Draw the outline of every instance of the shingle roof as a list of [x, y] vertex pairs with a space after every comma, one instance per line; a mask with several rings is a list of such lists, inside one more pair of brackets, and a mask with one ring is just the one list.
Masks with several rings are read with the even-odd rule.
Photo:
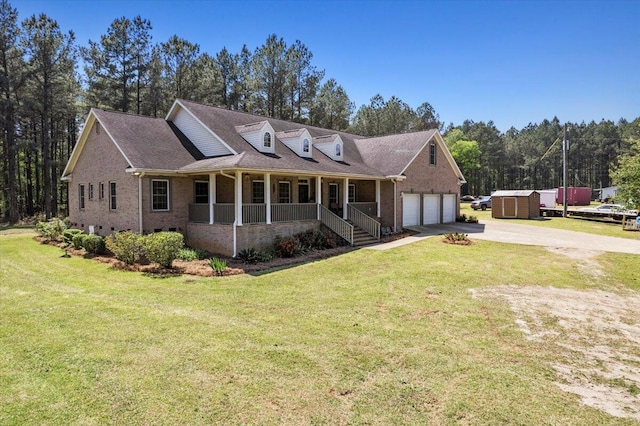
[[91, 110], [130, 162], [130, 166], [134, 168], [151, 169], [176, 170], [196, 160], [181, 142], [177, 134], [164, 119], [133, 115], [96, 109]]
[[400, 175], [408, 165], [430, 140], [436, 132], [436, 130], [429, 130], [420, 132], [390, 135], [386, 136], [354, 140], [361, 154], [364, 162], [371, 167], [379, 171], [386, 176]]
[[[191, 172], [202, 172], [233, 168], [334, 174], [379, 177], [398, 175], [405, 169], [435, 134], [436, 130], [371, 138], [275, 119], [200, 104], [178, 99], [179, 103], [239, 154], [212, 158], [203, 158], [201, 154], [173, 124], [164, 119], [139, 116], [93, 109], [92, 111], [104, 126], [134, 168]], [[298, 135], [306, 129], [315, 142], [334, 141], [338, 135], [343, 142], [343, 161], [334, 161], [318, 149], [312, 149], [312, 158], [301, 158], [276, 137], [274, 142], [275, 154], [261, 153], [252, 146], [239, 134], [260, 129], [268, 122], [277, 134]]]
[[512, 196], [510, 197], [519, 196], [523, 196], [527, 197], [531, 195], [533, 193], [538, 191], [532, 190], [499, 190], [494, 192], [490, 195], [493, 197], [499, 197]]

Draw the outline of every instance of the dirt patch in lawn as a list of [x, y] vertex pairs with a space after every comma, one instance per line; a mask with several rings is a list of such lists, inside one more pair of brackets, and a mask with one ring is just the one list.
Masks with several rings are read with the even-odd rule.
[[[640, 420], [640, 295], [636, 292], [621, 294], [598, 290], [583, 290], [542, 287], [499, 286], [499, 287], [472, 290], [475, 297], [500, 298], [507, 302], [516, 315], [516, 322], [529, 340], [542, 343], [558, 354], [550, 364], [557, 373], [557, 384], [561, 389], [578, 395], [584, 404], [604, 411], [614, 416]], [[602, 270], [590, 263], [584, 269], [592, 272]]]

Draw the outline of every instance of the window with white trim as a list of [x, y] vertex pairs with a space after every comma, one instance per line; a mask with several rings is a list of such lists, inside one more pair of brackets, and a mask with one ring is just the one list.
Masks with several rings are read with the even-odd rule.
[[264, 198], [265, 190], [264, 181], [260, 180], [252, 180], [252, 193], [251, 202], [254, 204], [265, 204], [265, 196]]
[[209, 181], [195, 181], [194, 194], [194, 202], [197, 204], [207, 204], [209, 201]]
[[82, 210], [85, 208], [85, 185], [83, 184], [79, 184], [79, 209]]
[[329, 183], [329, 196], [328, 198], [330, 206], [333, 204], [338, 204], [339, 198], [338, 184], [336, 183]]
[[308, 139], [306, 137], [303, 141], [303, 152], [309, 152], [310, 147], [310, 143]]
[[88, 189], [88, 198], [89, 200], [93, 200], [94, 198], [94, 185], [90, 183]]
[[263, 146], [267, 148], [271, 147], [271, 143], [272, 137], [270, 132], [265, 132], [265, 134], [263, 136]]
[[429, 165], [431, 165], [435, 166], [436, 164], [436, 155], [437, 151], [435, 143], [431, 143], [429, 146]]
[[348, 201], [349, 203], [353, 203], [356, 202], [356, 185], [354, 184], [349, 184], [348, 187]]
[[291, 201], [290, 182], [286, 181], [281, 181], [279, 182], [278, 183], [278, 203], [290, 203]]
[[342, 154], [341, 143], [340, 145], [339, 143], [335, 145], [335, 153], [336, 157], [340, 157]]
[[152, 191], [151, 198], [153, 211], [168, 211], [170, 206], [169, 193], [169, 181], [165, 179], [154, 179], [151, 181]]
[[99, 200], [103, 200], [105, 196], [104, 195], [104, 188], [105, 190], [104, 182], [99, 182], [98, 194]]
[[116, 184], [116, 182], [109, 182], [109, 186], [110, 190], [109, 189], [110, 205], [110, 210], [116, 210], [117, 206]]

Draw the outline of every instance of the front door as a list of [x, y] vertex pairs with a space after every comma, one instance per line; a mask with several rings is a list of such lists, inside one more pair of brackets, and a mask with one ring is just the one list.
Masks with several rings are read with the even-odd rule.
[[299, 183], [298, 188], [298, 202], [301, 203], [308, 203], [310, 200], [309, 189], [309, 185], [307, 184]]

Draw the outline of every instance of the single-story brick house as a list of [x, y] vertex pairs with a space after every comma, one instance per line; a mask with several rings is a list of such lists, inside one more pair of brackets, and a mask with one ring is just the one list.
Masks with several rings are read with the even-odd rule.
[[352, 244], [357, 243], [355, 234], [367, 234], [373, 239], [379, 239], [381, 232], [399, 230], [405, 226], [455, 221], [459, 211], [459, 187], [465, 180], [437, 130], [377, 137], [366, 137], [209, 106], [179, 99], [175, 101], [165, 119], [92, 109], [62, 176], [69, 186], [69, 217], [75, 227], [103, 235], [123, 230], [145, 233], [172, 230], [184, 233], [187, 244], [225, 255], [234, 255], [243, 248], [265, 248], [277, 236], [286, 236], [325, 224]]

